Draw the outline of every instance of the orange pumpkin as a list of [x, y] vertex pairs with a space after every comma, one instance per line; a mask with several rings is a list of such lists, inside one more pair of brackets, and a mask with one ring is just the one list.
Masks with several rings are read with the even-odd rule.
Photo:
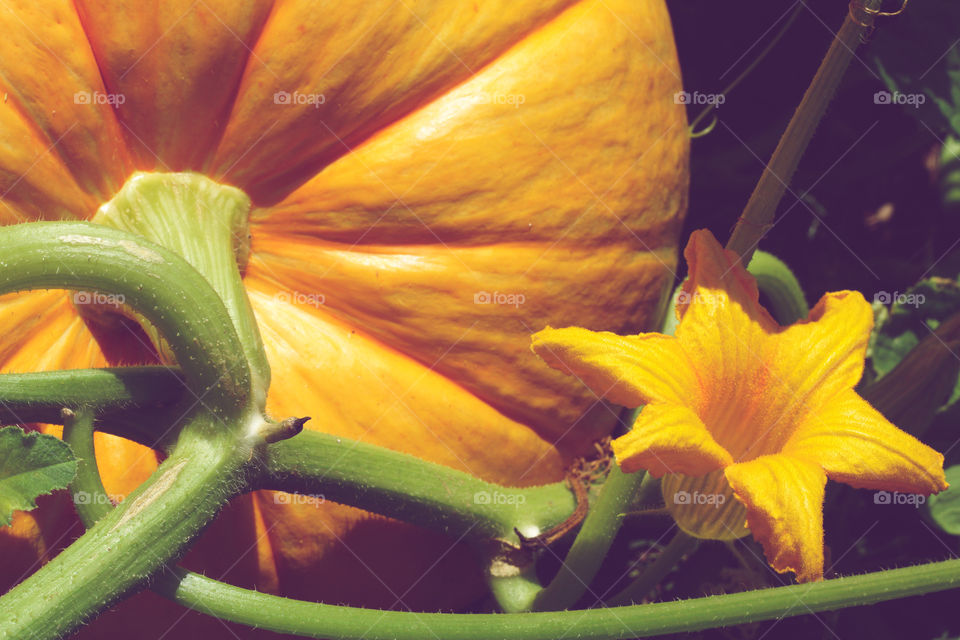
[[[662, 0], [296, 1], [10, 0], [0, 5], [0, 222], [89, 217], [136, 171], [196, 171], [243, 189], [252, 199], [252, 255], [244, 277], [274, 374], [267, 407], [274, 416], [311, 415], [310, 427], [404, 451], [505, 484], [528, 485], [557, 480], [568, 461], [612, 428], [614, 415], [578, 382], [541, 364], [529, 350], [529, 334], [551, 323], [625, 332], [651, 328], [663, 307], [686, 199], [688, 146], [684, 109], [672, 99], [681, 86], [668, 15]], [[186, 558], [185, 565], [230, 582], [302, 598], [376, 606], [429, 609], [462, 607], [482, 593], [482, 581], [470, 553], [435, 534], [338, 504], [286, 506], [262, 491], [230, 504]], [[82, 319], [63, 291], [45, 291], [0, 297], [0, 371], [28, 371], [101, 366], [150, 358], [123, 330]], [[0, 532], [0, 588], [7, 588], [81, 532], [65, 496], [56, 494]], [[156, 466], [156, 454], [130, 442], [98, 433], [97, 455], [109, 493], [127, 494]], [[161, 634], [181, 616], [175, 607], [143, 594], [105, 614], [93, 628], [99, 633]], [[191, 613], [172, 632], [180, 637], [206, 625], [212, 638], [224, 633], [219, 623]]]

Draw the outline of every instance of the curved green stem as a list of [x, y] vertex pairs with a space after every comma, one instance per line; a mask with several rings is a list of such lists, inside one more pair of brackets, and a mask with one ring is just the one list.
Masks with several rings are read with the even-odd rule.
[[642, 472], [628, 474], [622, 472], [616, 463], [612, 463], [609, 474], [601, 489], [600, 495], [589, 511], [574, 542], [554, 579], [537, 597], [534, 603], [534, 610], [542, 611], [567, 609], [574, 605], [589, 587], [620, 528], [624, 514], [637, 494], [646, 474]]
[[698, 540], [678, 530], [659, 556], [641, 573], [639, 577], [621, 592], [607, 602], [612, 606], [621, 606], [639, 602], [648, 596], [653, 590], [675, 567], [684, 556], [696, 549]]
[[218, 418], [202, 412], [183, 428], [176, 448], [149, 479], [80, 538], [43, 567], [0, 599], [0, 639], [57, 638], [69, 633], [83, 622], [140, 585], [166, 563], [176, 559], [190, 542], [244, 483], [244, 469], [253, 451], [238, 445], [229, 431], [217, 429]]
[[[726, 96], [744, 80], [766, 57], [772, 51], [787, 32], [804, 9], [804, 5], [798, 3], [782, 26], [770, 41], [742, 72], [735, 77], [731, 82], [720, 91], [720, 95]], [[714, 127], [716, 120], [705, 130], [695, 135], [697, 125], [708, 115], [716, 110], [718, 105], [709, 105], [701, 111], [688, 127], [692, 138], [707, 134]]]
[[158, 366], [132, 366], [115, 368], [62, 370], [41, 372], [0, 374], [0, 424], [12, 422], [43, 422], [51, 424], [60, 424], [60, 412], [63, 407], [90, 409], [96, 413], [124, 411], [153, 410], [178, 403], [185, 393], [184, 379], [177, 368]]
[[787, 265], [781, 260], [769, 253], [756, 250], [749, 264], [748, 271], [756, 278], [759, 290], [767, 296], [771, 310], [778, 323], [785, 326], [806, 318], [809, 314], [809, 308], [804, 294], [797, 279]]
[[62, 412], [64, 426], [63, 440], [69, 444], [78, 461], [77, 473], [70, 487], [78, 515], [86, 528], [90, 528], [100, 519], [104, 517], [113, 509], [99, 472], [95, 455], [94, 436], [94, 416], [90, 410], [80, 410], [75, 412], [65, 408]]
[[562, 522], [575, 508], [574, 498], [564, 483], [524, 488], [508, 488], [483, 481], [469, 474], [384, 448], [314, 431], [305, 431], [295, 437], [269, 446], [264, 454], [262, 476], [256, 481], [258, 488], [310, 494], [321, 494], [327, 499], [434, 529], [456, 537], [467, 535], [516, 541], [514, 527], [524, 532], [546, 530]]
[[243, 356], [244, 352], [223, 302], [202, 276], [182, 259], [164, 248], [127, 233], [84, 222], [36, 222], [0, 228], [0, 291], [9, 292], [44, 288], [91, 289], [115, 296], [141, 313], [160, 331], [170, 344], [189, 387], [198, 399], [223, 416], [235, 415], [248, 407], [250, 395], [250, 370]]
[[214, 616], [258, 628], [307, 637], [346, 640], [420, 640], [437, 637], [447, 640], [488, 640], [492, 638], [515, 640], [553, 640], [557, 638], [577, 638], [581, 640], [609, 640], [656, 636], [781, 618], [864, 605], [960, 587], [960, 559], [817, 582], [679, 601], [603, 609], [507, 614], [455, 614], [399, 612], [345, 607], [292, 600], [227, 585], [199, 575], [179, 572], [176, 578], [164, 578], [164, 588], [173, 597], [187, 593], [199, 610]]

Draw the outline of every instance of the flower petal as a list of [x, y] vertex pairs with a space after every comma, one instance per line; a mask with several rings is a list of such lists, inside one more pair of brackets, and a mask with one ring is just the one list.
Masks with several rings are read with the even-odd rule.
[[697, 538], [716, 540], [735, 540], [751, 534], [746, 525], [746, 507], [738, 500], [734, 499], [733, 493], [722, 468], [702, 476], [688, 476], [680, 474], [666, 474], [661, 481], [661, 490], [666, 508], [682, 531]]
[[816, 464], [787, 455], [769, 455], [727, 467], [725, 473], [735, 495], [747, 507], [747, 523], [755, 539], [760, 542], [770, 565], [779, 572], [793, 571], [799, 582], [822, 580], [824, 562], [822, 512], [826, 474]]
[[645, 469], [654, 477], [658, 478], [666, 473], [683, 474], [695, 476], [703, 475], [733, 463], [731, 455], [715, 441], [697, 415], [686, 406], [658, 404], [652, 404], [644, 407], [631, 431], [612, 442], [613, 450], [622, 469], [627, 473]]
[[532, 349], [551, 367], [571, 373], [577, 377], [598, 396], [630, 408], [652, 403], [667, 403], [677, 405], [690, 405], [700, 401], [700, 387], [696, 374], [679, 342], [674, 338], [652, 333], [633, 336], [621, 336], [608, 332], [596, 332], [578, 327], [555, 329], [549, 327], [533, 335]]
[[[683, 293], [678, 297], [677, 312], [679, 318], [695, 307], [708, 312], [729, 313], [731, 304], [768, 330], [774, 330], [779, 326], [759, 303], [759, 293], [756, 281], [746, 270], [737, 254], [724, 249], [709, 230], [701, 229], [693, 232], [684, 251], [690, 275], [683, 285]], [[727, 300], [727, 304], [716, 304], [718, 295]]]
[[781, 423], [782, 413], [774, 406], [770, 406], [767, 392], [771, 383], [777, 381], [769, 375], [776, 356], [773, 337], [780, 327], [759, 304], [756, 282], [737, 261], [736, 253], [724, 251], [708, 231], [695, 231], [684, 252], [691, 273], [678, 300], [678, 314], [681, 318], [675, 334], [696, 370], [704, 390], [703, 402], [696, 410], [715, 438], [737, 460], [744, 459], [746, 452], [751, 449], [752, 457], [768, 451], [763, 437], [775, 425]]
[[859, 292], [851, 291], [826, 293], [810, 312], [808, 318], [783, 330], [776, 338], [778, 353], [791, 354], [790, 358], [779, 358], [773, 365], [773, 374], [784, 382], [781, 392], [787, 395], [776, 401], [784, 412], [814, 412], [837, 393], [853, 388], [861, 378], [867, 345], [873, 323], [873, 312], [871, 307]]
[[895, 426], [854, 391], [849, 390], [840, 394], [819, 411], [807, 417], [784, 448], [784, 453], [814, 461], [821, 465], [831, 479], [856, 487], [925, 494], [935, 493], [947, 488], [943, 468], [944, 456]]

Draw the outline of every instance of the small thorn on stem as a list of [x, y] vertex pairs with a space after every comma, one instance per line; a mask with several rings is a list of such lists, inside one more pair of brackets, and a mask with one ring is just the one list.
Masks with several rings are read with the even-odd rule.
[[264, 434], [264, 440], [269, 444], [281, 441], [293, 437], [301, 432], [305, 423], [311, 419], [308, 415], [302, 418], [290, 417], [278, 423], [271, 424], [271, 429]]

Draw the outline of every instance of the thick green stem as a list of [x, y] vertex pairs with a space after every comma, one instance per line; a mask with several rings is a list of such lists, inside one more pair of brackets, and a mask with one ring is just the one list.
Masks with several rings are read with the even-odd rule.
[[654, 636], [769, 620], [874, 603], [960, 587], [960, 559], [812, 583], [670, 602], [603, 609], [507, 614], [431, 614], [361, 609], [292, 600], [230, 586], [196, 574], [180, 575], [175, 586], [164, 580], [173, 593], [189, 592], [198, 609], [214, 616], [263, 629], [309, 637], [343, 640], [422, 640], [427, 637], [448, 640], [554, 640], [558, 638], [577, 638], [581, 640], [611, 640]]
[[[163, 565], [175, 559], [232, 496], [231, 488], [242, 487], [243, 470], [253, 451], [226, 440], [230, 434], [209, 423], [218, 419], [201, 413], [183, 429], [177, 446], [171, 455], [145, 483], [80, 538], [46, 565], [0, 599], [0, 639], [55, 638], [63, 636], [109, 605], [137, 588]], [[210, 436], [219, 431], [223, 436], [218, 439]]]
[[264, 455], [264, 469], [257, 488], [323, 495], [326, 499], [354, 506], [440, 531], [455, 537], [464, 535], [515, 540], [514, 527], [528, 535], [535, 535], [562, 522], [575, 508], [574, 498], [564, 483], [525, 488], [509, 488], [485, 482], [465, 473], [384, 448], [313, 431], [306, 431], [293, 438], [269, 446]]
[[137, 432], [136, 440], [152, 446], [154, 439], [153, 434], [139, 423], [144, 419], [133, 420], [129, 417], [139, 412], [151, 415], [164, 408], [174, 406], [182, 400], [186, 392], [184, 380], [178, 369], [159, 366], [144, 366], [101, 369], [62, 370], [42, 372], [0, 374], [0, 424], [39, 422], [54, 424], [61, 424], [61, 408], [66, 407], [90, 410], [111, 420], [125, 417], [125, 423]]
[[36, 222], [0, 228], [0, 291], [7, 292], [44, 288], [92, 290], [114, 296], [143, 314], [163, 335], [171, 346], [194, 398], [225, 418], [248, 408], [250, 395], [250, 371], [243, 357], [244, 353], [223, 303], [203, 277], [182, 259], [164, 248], [127, 233], [84, 222]]
[[621, 606], [639, 602], [650, 595], [653, 590], [676, 566], [684, 556], [696, 549], [698, 540], [678, 530], [673, 538], [654, 561], [641, 573], [635, 581], [607, 602], [612, 606]]
[[72, 411], [65, 408], [62, 412], [64, 425], [63, 440], [69, 444], [78, 461], [77, 473], [70, 487], [77, 513], [86, 528], [90, 528], [99, 520], [107, 515], [113, 508], [101, 479], [95, 455], [94, 432], [94, 422], [93, 413], [88, 410]]
[[[92, 221], [96, 223], [130, 232], [163, 246], [187, 261], [207, 280], [225, 305], [239, 338], [243, 353], [250, 366], [258, 405], [262, 408], [270, 378], [270, 371], [257, 325], [241, 277], [241, 271], [245, 269], [250, 249], [248, 217], [251, 204], [249, 199], [240, 189], [217, 183], [198, 173], [135, 173], [112, 199], [101, 207]], [[162, 350], [164, 343], [153, 336]]]
[[778, 144], [734, 229], [726, 248], [742, 256], [744, 264], [748, 264], [756, 246], [771, 224], [778, 204], [791, 181], [800, 160], [841, 80], [866, 29], [848, 14]]
[[780, 325], [787, 326], [807, 317], [809, 313], [809, 308], [804, 294], [797, 279], [786, 264], [771, 254], [761, 251], [756, 251], [749, 263], [748, 271], [756, 278], [759, 290], [768, 297], [770, 310]]
[[622, 472], [617, 464], [613, 463], [596, 502], [592, 505], [570, 550], [557, 574], [551, 582], [537, 597], [533, 609], [541, 611], [560, 610], [572, 607], [587, 589], [599, 569], [622, 522], [624, 514], [638, 494], [640, 485], [646, 474], [641, 472], [629, 474]]

